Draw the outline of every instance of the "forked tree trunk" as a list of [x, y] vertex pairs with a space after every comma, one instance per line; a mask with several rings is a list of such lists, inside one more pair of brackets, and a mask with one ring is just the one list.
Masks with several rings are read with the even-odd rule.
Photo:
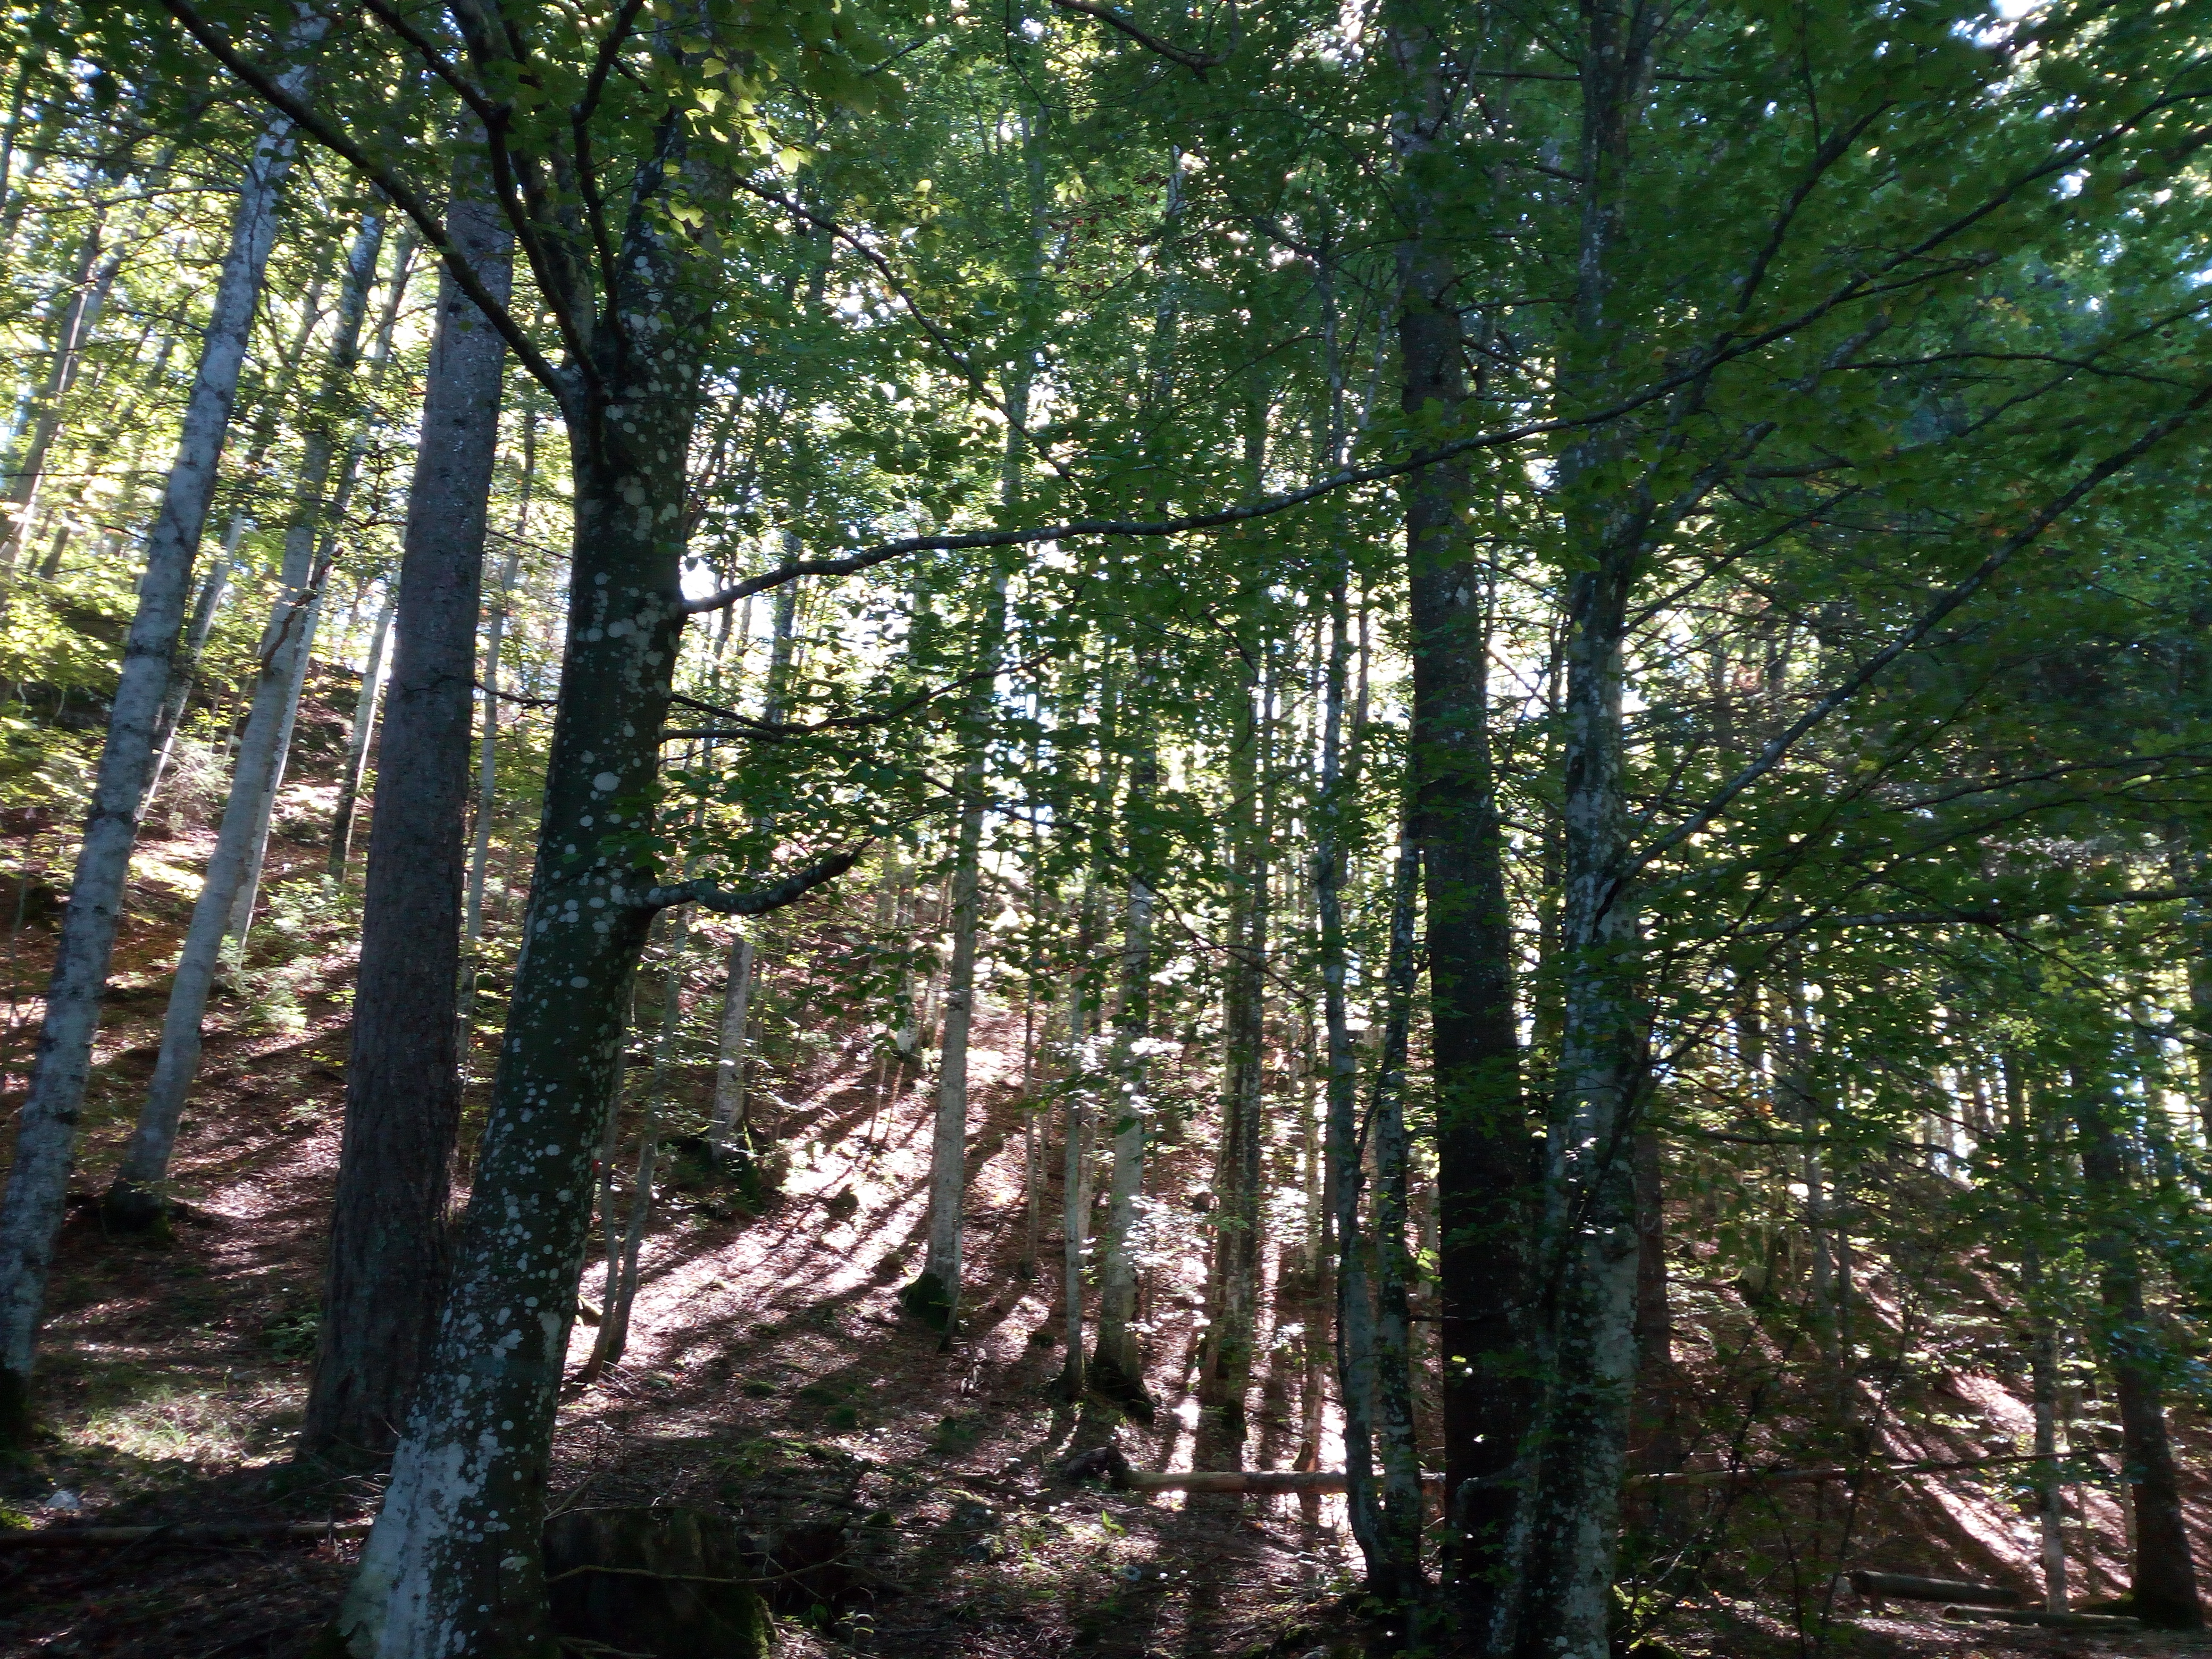
[[[19, 1441], [29, 1430], [31, 1375], [56, 1231], [58, 1227], [142, 800], [155, 754], [156, 727], [186, 602], [262, 276], [274, 240], [277, 194], [295, 156], [291, 122], [278, 118], [257, 139], [243, 183], [161, 509], [148, 538], [146, 558], [49, 985], [35, 1072], [21, 1115], [6, 1199], [0, 1205], [0, 1441]], [[295, 56], [319, 42], [327, 21], [304, 15], [286, 41]], [[295, 91], [307, 86], [307, 70], [295, 67], [283, 79]]]
[[[448, 1257], [450, 1171], [459, 1111], [456, 1007], [471, 717], [487, 502], [496, 448], [504, 345], [448, 274], [442, 276], [398, 586], [397, 640], [387, 691], [364, 896], [362, 951], [321, 1333], [300, 1453], [379, 1460], [395, 1446], [429, 1342]], [[507, 291], [510, 235], [496, 210], [471, 196], [464, 173], [447, 213], [447, 233], [496, 296]]]
[[[365, 220], [349, 255], [320, 402], [322, 413], [307, 434], [283, 555], [280, 592], [261, 642], [260, 664], [221, 823], [173, 980], [155, 1067], [132, 1139], [102, 1205], [109, 1225], [126, 1231], [154, 1227], [166, 1212], [165, 1187], [180, 1115], [202, 1057], [202, 1022], [240, 896], [252, 889], [320, 605], [327, 559], [319, 556], [331, 462], [337, 449], [332, 413], [352, 381], [382, 238], [380, 220]], [[350, 472], [337, 489], [339, 513], [350, 483]]]

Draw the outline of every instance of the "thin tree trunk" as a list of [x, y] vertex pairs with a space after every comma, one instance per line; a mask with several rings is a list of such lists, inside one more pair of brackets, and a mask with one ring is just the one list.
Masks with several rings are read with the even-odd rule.
[[1108, 1109], [1111, 1112], [1114, 1160], [1107, 1234], [1099, 1268], [1100, 1296], [1090, 1385], [1126, 1404], [1148, 1421], [1152, 1411], [1144, 1379], [1144, 1355], [1136, 1329], [1139, 1252], [1145, 1241], [1139, 1224], [1149, 1116], [1146, 1043], [1149, 1041], [1155, 859], [1147, 855], [1155, 834], [1148, 821], [1159, 768], [1150, 744], [1133, 763], [1124, 818], [1131, 871], [1126, 908]]
[[1384, 1525], [1374, 1476], [1375, 1331], [1371, 1290], [1358, 1207], [1364, 1173], [1357, 1100], [1358, 1057], [1346, 1007], [1348, 954], [1342, 915], [1347, 806], [1357, 784], [1357, 764], [1346, 763], [1343, 739], [1346, 631], [1345, 593], [1340, 579], [1331, 595], [1332, 643], [1324, 716], [1321, 798], [1316, 806], [1312, 877], [1315, 891], [1326, 1047], [1325, 1144], [1337, 1261], [1334, 1277], [1335, 1354], [1344, 1439], [1348, 1519], [1367, 1566], [1369, 1586], [1378, 1595], [1395, 1601], [1402, 1593], [1401, 1566]]
[[1371, 1110], [1375, 1170], [1373, 1220], [1375, 1319], [1375, 1410], [1383, 1468], [1382, 1528], [1390, 1597], [1416, 1618], [1425, 1583], [1420, 1560], [1425, 1510], [1415, 1421], [1410, 1286], [1413, 1266], [1407, 1246], [1410, 1149], [1404, 1113], [1404, 1091], [1416, 969], [1415, 931], [1421, 860], [1416, 838], [1402, 835], [1393, 881], [1390, 941], [1385, 974], [1385, 1016]]
[[157, 754], [146, 794], [149, 806], [167, 775], [176, 736], [192, 692], [205, 645], [227, 591], [238, 544], [244, 532], [252, 526], [252, 521], [243, 512], [234, 512], [216, 557], [202, 585], [178, 653], [158, 722]]
[[967, 759], [961, 773], [962, 805], [957, 826], [951, 888], [951, 950], [946, 971], [938, 1093], [930, 1170], [930, 1217], [924, 1267], [902, 1298], [908, 1310], [951, 1338], [957, 1333], [962, 1277], [969, 1097], [968, 1068], [981, 905], [981, 856], [986, 805], [988, 730], [995, 670], [1006, 628], [1006, 579], [994, 574], [985, 598], [975, 657], [978, 688], [968, 702]]
[[1261, 1204], [1264, 1050], [1264, 1003], [1269, 927], [1268, 807], [1272, 682], [1263, 674], [1261, 684], [1239, 695], [1229, 769], [1231, 852], [1235, 882], [1224, 1011], [1227, 1070], [1222, 1146], [1216, 1176], [1217, 1212], [1208, 1325], [1202, 1350], [1199, 1397], [1206, 1417], [1194, 1455], [1224, 1461], [1219, 1467], [1241, 1468], [1247, 1434], [1246, 1401], [1254, 1358], [1261, 1230]]
[[[202, 1051], [202, 1024], [226, 935], [234, 930], [237, 902], [253, 886], [319, 608], [328, 559], [318, 557], [335, 435], [326, 414], [307, 434], [284, 552], [282, 589], [263, 638], [260, 666], [222, 819], [174, 975], [156, 1065], [134, 1134], [102, 1206], [108, 1224], [127, 1231], [157, 1226], [166, 1212], [165, 1182], [185, 1097], [197, 1074]], [[366, 220], [349, 258], [321, 402], [327, 413], [351, 381], [381, 242], [380, 222]]]
[[1083, 1281], [1084, 1256], [1091, 1207], [1091, 1098], [1083, 1056], [1085, 1033], [1084, 1001], [1079, 976], [1070, 982], [1066, 993], [1070, 1085], [1065, 1094], [1063, 1162], [1063, 1333], [1065, 1352], [1059, 1389], [1068, 1401], [1081, 1401], [1087, 1390]]
[[[35, 1074], [21, 1112], [6, 1199], [0, 1202], [0, 1441], [21, 1442], [31, 1419], [30, 1379], [56, 1231], [58, 1225], [140, 809], [155, 751], [155, 727], [190, 589], [191, 569], [205, 520], [258, 290], [273, 239], [277, 192], [292, 163], [295, 141], [290, 121], [279, 118], [258, 136], [246, 174], [161, 507], [148, 539], [147, 556], [50, 981]], [[286, 41], [295, 57], [319, 40], [327, 22], [304, 13]], [[289, 88], [304, 89], [307, 71], [296, 66], [283, 76]]]
[[102, 218], [97, 212], [82, 236], [76, 270], [68, 283], [70, 297], [57, 326], [46, 380], [36, 395], [29, 435], [14, 460], [9, 493], [0, 512], [9, 520], [0, 545], [0, 579], [12, 574], [31, 532], [48, 456], [63, 420], [64, 403], [75, 380], [84, 347], [120, 267], [119, 257], [112, 259], [94, 276], [101, 251]]
[[[639, 1127], [638, 1160], [628, 1222], [617, 1248], [610, 1248], [605, 1306], [592, 1352], [580, 1376], [585, 1382], [596, 1378], [607, 1364], [618, 1364], [626, 1352], [631, 1312], [638, 1284], [642, 1238], [650, 1219], [660, 1145], [660, 1115], [681, 1019], [682, 959], [688, 941], [689, 909], [673, 918], [670, 930], [661, 1018], [655, 1042], [651, 1076]], [[614, 1243], [611, 1215], [609, 1231], [611, 1247]]]
[[497, 799], [500, 665], [536, 471], [535, 410], [526, 407], [524, 420], [524, 471], [516, 530], [500, 572], [497, 592], [487, 629], [482, 686], [482, 734], [478, 749], [477, 797], [467, 872], [463, 932], [463, 970], [458, 997], [457, 1055], [464, 1087], [472, 1055], [480, 948], [483, 930], [483, 897]]
[[374, 623], [354, 714], [333, 820], [327, 866], [331, 876], [343, 878], [349, 866], [360, 791], [366, 776], [383, 684], [386, 647], [398, 601], [398, 574], [395, 569], [387, 577], [385, 594]]
[[[389, 1455], [404, 1424], [408, 1401], [426, 1357], [447, 1265], [451, 1167], [459, 1111], [456, 1016], [471, 701], [488, 498], [497, 441], [505, 346], [449, 276], [441, 279], [416, 471], [409, 501], [365, 886], [361, 961], [320, 1341], [300, 1445], [301, 1455], [376, 1459]], [[507, 291], [511, 237], [499, 210], [477, 198], [461, 173], [447, 214], [448, 234], [495, 296]]]
[[[757, 946], [750, 931], [740, 922], [731, 945], [718, 1042], [708, 1139], [718, 1162], [726, 1164], [742, 1161], [747, 1169], [759, 1150], [750, 1136], [747, 1105], [751, 995], [757, 969]], [[762, 721], [772, 725], [783, 720], [793, 658], [798, 589], [794, 582], [778, 589], [772, 613], [769, 659], [763, 682]], [[763, 831], [771, 827], [764, 817], [755, 822]]]
[[[312, 617], [288, 690], [282, 726], [276, 740], [276, 760], [260, 802], [257, 830], [244, 879], [231, 913], [229, 932], [234, 960], [243, 962], [263, 872], [276, 801], [287, 769], [315, 630]], [[403, 243], [394, 264], [362, 390], [373, 393], [380, 382], [390, 359], [394, 330], [407, 284], [413, 246], [411, 239]], [[325, 514], [329, 522], [317, 563], [325, 572], [334, 566], [343, 523], [370, 442], [370, 428], [365, 420], [357, 428], [349, 456]], [[319, 420], [335, 424], [342, 405], [356, 394], [350, 382], [350, 365], [340, 368], [334, 362], [334, 368], [321, 393]], [[353, 319], [350, 278], [339, 309], [339, 338], [359, 330]], [[319, 590], [313, 603], [318, 617], [323, 598]], [[286, 559], [291, 562], [290, 538], [288, 534]], [[311, 432], [311, 442], [324, 442]]]

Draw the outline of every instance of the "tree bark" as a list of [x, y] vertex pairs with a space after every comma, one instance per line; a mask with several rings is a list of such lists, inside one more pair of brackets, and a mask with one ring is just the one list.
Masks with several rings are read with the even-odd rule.
[[[380, 1459], [394, 1447], [425, 1355], [446, 1272], [452, 1158], [459, 1112], [457, 1025], [465, 821], [483, 545], [505, 356], [501, 339], [447, 273], [442, 276], [400, 568], [394, 650], [372, 816], [360, 969], [321, 1334], [300, 1455]], [[447, 232], [497, 297], [510, 280], [511, 236], [497, 210], [477, 198], [463, 173], [447, 214]]]
[[327, 509], [342, 513], [352, 472], [340, 481], [335, 504], [326, 493], [337, 442], [334, 407], [350, 386], [382, 240], [380, 221], [366, 219], [350, 252], [322, 391], [320, 416], [308, 427], [284, 549], [281, 588], [261, 643], [260, 664], [220, 827], [173, 980], [156, 1065], [132, 1139], [102, 1205], [109, 1225], [126, 1231], [155, 1227], [167, 1212], [164, 1188], [185, 1099], [198, 1073], [202, 1050], [202, 1024], [226, 935], [234, 930], [236, 902], [253, 884], [319, 610], [328, 561], [319, 547]]
[[[1561, 459], [1558, 489], [1565, 546], [1570, 552], [1563, 753], [1562, 1036], [1547, 1136], [1536, 1282], [1547, 1287], [1537, 1346], [1540, 1384], [1506, 1566], [1514, 1591], [1492, 1625], [1492, 1647], [1525, 1659], [1607, 1659], [1636, 1352], [1635, 1296], [1638, 1249], [1632, 1142], [1646, 1085], [1639, 981], [1638, 898], [1626, 875], [1629, 841], [1623, 698], [1629, 603], [1655, 520], [1647, 489], [1625, 489], [1604, 476], [1629, 439], [1611, 428], [1576, 441]], [[1580, 81], [1582, 219], [1574, 307], [1561, 375], [1562, 404], [1577, 407], [1620, 378], [1626, 333], [1610, 306], [1627, 138], [1650, 76], [1660, 18], [1639, 0], [1608, 0], [1587, 9]]]
[[[724, 200], [727, 182], [686, 162], [681, 123], [664, 120], [637, 173], [612, 271], [617, 286], [586, 310], [580, 276], [566, 302], [590, 357], [562, 378], [574, 471], [571, 604], [530, 908], [477, 1163], [434, 1340], [376, 1525], [340, 1614], [337, 1638], [356, 1656], [546, 1656], [554, 1650], [539, 1536], [557, 1396], [592, 1213], [592, 1164], [619, 1063], [623, 1003], [650, 918], [653, 874], [631, 864], [619, 841], [656, 777], [684, 608], [680, 577], [688, 504], [686, 471], [714, 300], [692, 276], [659, 196], [679, 176], [696, 201]], [[848, 866], [831, 859], [805, 883], [782, 882], [744, 901], [750, 913], [788, 901]], [[471, 10], [472, 42], [501, 52], [502, 39]]]
[[1409, 813], [1393, 876], [1390, 937], [1386, 962], [1384, 1020], [1370, 1115], [1375, 1168], [1375, 1200], [1372, 1207], [1375, 1415], [1380, 1433], [1383, 1478], [1380, 1520], [1383, 1573], [1370, 1572], [1377, 1593], [1419, 1620], [1426, 1585], [1421, 1559], [1424, 1511], [1413, 1409], [1409, 1282], [1412, 1267], [1407, 1247], [1409, 1146], [1404, 1113], [1404, 1094], [1416, 969], [1415, 931], [1421, 860]]
[[946, 971], [937, 1103], [931, 1156], [929, 1222], [924, 1268], [902, 1297], [907, 1309], [950, 1337], [957, 1333], [962, 1280], [969, 1093], [968, 1068], [981, 906], [980, 883], [989, 725], [995, 674], [1006, 626], [1006, 580], [994, 572], [983, 605], [975, 659], [978, 688], [968, 702], [966, 742], [969, 753], [961, 775], [962, 795], [951, 882], [951, 951]]
[[1090, 1386], [1120, 1401], [1148, 1420], [1152, 1412], [1145, 1382], [1143, 1350], [1136, 1329], [1139, 1283], [1138, 1255], [1144, 1241], [1139, 1218], [1150, 1112], [1146, 1097], [1147, 1060], [1143, 1046], [1149, 1038], [1154, 895], [1149, 815], [1158, 781], [1158, 759], [1149, 746], [1133, 763], [1124, 812], [1125, 836], [1132, 870], [1126, 905], [1111, 1070], [1114, 1160], [1106, 1240], [1099, 1267], [1100, 1295]]
[[1215, 1175], [1215, 1233], [1206, 1337], [1201, 1346], [1199, 1400], [1204, 1417], [1194, 1443], [1194, 1456], [1212, 1467], [1241, 1468], [1247, 1434], [1247, 1401], [1257, 1327], [1260, 1262], [1265, 993], [1269, 931], [1268, 809], [1272, 682], [1263, 673], [1259, 683], [1237, 693], [1235, 732], [1228, 763], [1230, 843], [1233, 889], [1224, 1001], [1226, 1083], [1223, 1104], [1223, 1140]]
[[2204, 1622], [2163, 1401], [2160, 1341], [2145, 1307], [2141, 1261], [2126, 1213], [2130, 1196], [2125, 1156], [2102, 1082], [2077, 1074], [2073, 1089], [2082, 1171], [2094, 1210], [2088, 1253], [2098, 1267], [2100, 1315], [2094, 1329], [2100, 1353], [2113, 1379], [2122, 1430], [2123, 1477], [2133, 1505], [2135, 1533], [2130, 1612], [2147, 1624], [2166, 1628], [2196, 1629]]
[[[1520, 1096], [1510, 922], [1489, 729], [1486, 583], [1470, 559], [1464, 516], [1470, 485], [1467, 465], [1455, 460], [1413, 474], [1404, 495], [1413, 688], [1411, 738], [1416, 830], [1423, 853], [1441, 1237], [1439, 1271], [1445, 1475], [1451, 1492], [1445, 1567], [1465, 1626], [1480, 1630], [1492, 1617], [1498, 1558], [1513, 1517], [1517, 1491], [1504, 1477], [1518, 1450], [1531, 1408], [1520, 1346], [1532, 1150]], [[1440, 40], [1411, 8], [1393, 8], [1388, 41], [1402, 82], [1392, 140], [1407, 182], [1412, 233], [1398, 251], [1402, 298], [1397, 322], [1402, 410], [1419, 430], [1453, 431], [1468, 394], [1459, 301], [1427, 173], [1450, 137]]]
[[[146, 558], [52, 974], [33, 1082], [21, 1114], [7, 1195], [0, 1204], [0, 1441], [21, 1442], [31, 1419], [30, 1380], [56, 1231], [59, 1224], [140, 808], [155, 750], [155, 729], [190, 588], [191, 568], [203, 531], [262, 276], [273, 243], [277, 193], [292, 164], [295, 140], [290, 121], [278, 118], [259, 134], [245, 177], [161, 506], [148, 539]], [[304, 14], [286, 42], [295, 56], [319, 40], [327, 22]], [[295, 66], [283, 77], [289, 88], [305, 88], [307, 71]]]
[[68, 285], [71, 295], [57, 327], [46, 380], [36, 395], [29, 435], [14, 460], [12, 482], [3, 513], [9, 521], [0, 543], [0, 579], [14, 573], [31, 531], [48, 454], [63, 421], [64, 403], [75, 380], [82, 350], [120, 268], [120, 255], [112, 258], [94, 274], [101, 250], [102, 221], [97, 211], [82, 238], [76, 270]]

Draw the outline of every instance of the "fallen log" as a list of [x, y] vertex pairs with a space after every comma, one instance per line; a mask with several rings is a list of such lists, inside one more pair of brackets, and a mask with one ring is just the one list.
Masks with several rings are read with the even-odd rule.
[[1918, 1601], [1999, 1607], [2010, 1607], [2025, 1599], [2019, 1591], [2002, 1586], [1856, 1569], [1847, 1575], [1855, 1592], [1871, 1600]]
[[2084, 1630], [2132, 1631], [2142, 1628], [2141, 1620], [2117, 1615], [2081, 1613], [2061, 1613], [2034, 1609], [1974, 1606], [1946, 1606], [1940, 1615], [1949, 1622], [1967, 1623], [1995, 1621], [2014, 1625]]
[[363, 1537], [370, 1530], [370, 1522], [259, 1522], [182, 1523], [156, 1526], [63, 1526], [26, 1530], [0, 1531], [0, 1551], [115, 1547], [145, 1544], [158, 1546], [198, 1546], [229, 1544], [313, 1542], [327, 1539]]
[[1751, 1468], [1630, 1475], [1627, 1479], [1632, 1485], [1672, 1486], [1748, 1484], [1753, 1482], [1814, 1483], [1849, 1480], [1856, 1472], [1845, 1468], [1816, 1467], [1813, 1468]]
[[[1341, 1493], [1347, 1490], [1346, 1476], [1341, 1471], [1196, 1471], [1156, 1473], [1129, 1469], [1115, 1484], [1134, 1492], [1180, 1491], [1188, 1492], [1259, 1494]], [[1440, 1491], [1444, 1477], [1439, 1473], [1424, 1472], [1423, 1486]]]

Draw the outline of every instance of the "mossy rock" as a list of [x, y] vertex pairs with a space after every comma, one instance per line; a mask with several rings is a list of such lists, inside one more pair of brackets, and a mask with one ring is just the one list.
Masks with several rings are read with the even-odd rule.
[[753, 1585], [742, 1540], [727, 1521], [696, 1511], [674, 1509], [573, 1510], [550, 1521], [544, 1531], [545, 1562], [555, 1630], [564, 1640], [662, 1659], [763, 1659], [774, 1650], [773, 1628], [766, 1604]]

